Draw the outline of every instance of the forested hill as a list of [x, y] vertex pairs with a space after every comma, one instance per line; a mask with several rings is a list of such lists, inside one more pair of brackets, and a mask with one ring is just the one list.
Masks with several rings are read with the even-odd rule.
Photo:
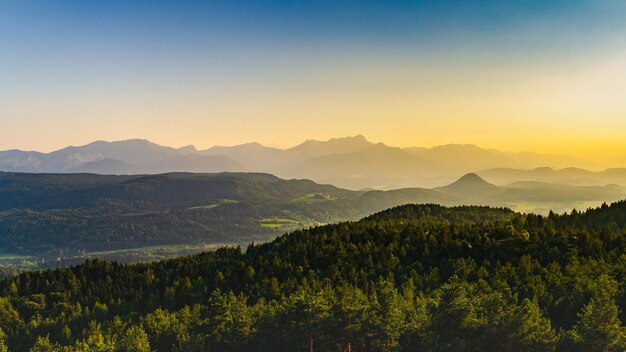
[[311, 192], [325, 192], [337, 196], [354, 193], [328, 185], [321, 185], [308, 180], [284, 180], [269, 174], [255, 173], [226, 173], [210, 174], [176, 173], [153, 175], [117, 176], [89, 174], [42, 174], [4, 173], [0, 172], [0, 211], [15, 209], [28, 209], [40, 211], [67, 208], [105, 208], [120, 211], [161, 211], [167, 209], [185, 209], [190, 207], [207, 205], [205, 203], [230, 197], [234, 200], [252, 200], [265, 203], [289, 200]]
[[[172, 248], [220, 243], [235, 243], [264, 242], [289, 231], [316, 225], [357, 219], [394, 206], [411, 203], [435, 203], [445, 205], [475, 204], [508, 207], [518, 207], [527, 211], [553, 209], [557, 212], [574, 208], [585, 209], [591, 206], [624, 198], [624, 191], [618, 187], [577, 187], [545, 184], [517, 185], [510, 187], [499, 187], [488, 183], [475, 174], [466, 175], [450, 186], [434, 189], [414, 188], [385, 191], [351, 191], [306, 180], [287, 180], [261, 173], [230, 173], [208, 174], [178, 173], [155, 175], [113, 176], [89, 174], [32, 174], [0, 172], [0, 265], [5, 257], [27, 258], [32, 263], [46, 261], [45, 265], [57, 265], [57, 258], [73, 260], [136, 248]], [[123, 253], [114, 258], [125, 258]]]
[[245, 252], [238, 248], [224, 248], [214, 252], [146, 264], [123, 265], [94, 260], [76, 267], [25, 273], [0, 283], [0, 326], [4, 343], [10, 351], [293, 351], [339, 351], [398, 351], [402, 350], [459, 351], [622, 351], [626, 349], [625, 313], [626, 303], [626, 201], [582, 213], [542, 216], [484, 207], [447, 208], [435, 205], [409, 205], [387, 210], [356, 222], [346, 222], [292, 232], [264, 245], [250, 245]]
[[422, 189], [414, 189], [387, 193], [350, 191], [329, 185], [321, 185], [309, 180], [284, 180], [269, 174], [253, 173], [230, 173], [208, 174], [178, 173], [156, 175], [112, 176], [88, 174], [32, 174], [0, 172], [0, 253], [38, 255], [54, 258], [58, 256], [150, 246], [199, 244], [210, 243], [248, 243], [252, 241], [266, 241], [286, 232], [313, 225], [355, 219], [392, 206], [414, 202], [449, 202], [456, 197]]

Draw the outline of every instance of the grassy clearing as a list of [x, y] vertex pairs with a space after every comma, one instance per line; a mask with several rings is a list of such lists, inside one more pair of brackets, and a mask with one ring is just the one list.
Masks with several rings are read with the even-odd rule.
[[0, 253], [0, 261], [7, 261], [26, 260], [30, 258], [29, 256], [28, 256], [16, 254], [6, 253]]
[[297, 223], [298, 221], [291, 219], [287, 218], [275, 217], [272, 217], [268, 218], [264, 218], [260, 220], [262, 224], [263, 223]]
[[266, 223], [262, 223], [260, 226], [265, 229], [280, 229], [284, 227], [284, 224], [278, 224]]
[[15, 268], [19, 270], [31, 270], [37, 268], [37, 263], [35, 259], [31, 256], [9, 253], [0, 253], [0, 269], [5, 268]]
[[298, 225], [300, 223], [297, 221], [292, 219], [279, 217], [273, 217], [269, 218], [264, 218], [260, 220], [260, 224], [261, 228], [270, 229], [281, 229]]
[[89, 256], [106, 256], [110, 255], [133, 254], [145, 254], [169, 252], [176, 253], [174, 252], [189, 251], [198, 251], [213, 250], [224, 246], [233, 245], [226, 243], [210, 243], [212, 244], [192, 245], [164, 245], [140, 247], [107, 251], [89, 252], [84, 255]]
[[539, 203], [541, 202], [533, 203], [528, 203], [522, 202], [507, 204], [507, 207], [517, 212], [526, 213], [533, 213], [543, 215], [547, 215], [551, 211], [558, 213], [571, 212], [574, 208], [580, 211], [583, 211], [589, 208], [594, 208], [599, 206], [603, 203], [600, 201], [580, 201], [582, 202], [558, 203]]
[[292, 202], [307, 203], [312, 203], [326, 201], [331, 201], [336, 199], [333, 195], [318, 193], [310, 193], [294, 199], [293, 198]]
[[210, 204], [202, 205], [187, 208], [191, 210], [206, 209], [212, 209], [225, 204], [236, 204], [240, 202], [236, 200], [226, 199], [221, 199]]

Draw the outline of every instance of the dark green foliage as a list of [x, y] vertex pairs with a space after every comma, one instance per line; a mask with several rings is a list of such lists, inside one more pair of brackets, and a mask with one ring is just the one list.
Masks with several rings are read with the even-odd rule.
[[[271, 239], [288, 230], [315, 224], [356, 219], [391, 206], [416, 201], [442, 201], [442, 196], [409, 192], [378, 192], [368, 193], [344, 190], [328, 185], [320, 185], [308, 180], [283, 180], [269, 174], [241, 173], [201, 174], [174, 173], [161, 175], [109, 176], [86, 174], [24, 174], [0, 172], [0, 253], [41, 255], [50, 258], [67, 257], [93, 251], [103, 251], [146, 246], [208, 243], [246, 243]], [[263, 226], [263, 219], [284, 219], [288, 222]]]
[[[140, 176], [107, 176], [83, 174], [56, 175], [52, 174], [22, 174], [0, 173], [0, 252], [32, 254], [93, 251], [153, 245], [209, 242], [233, 242], [265, 239], [277, 235], [281, 229], [259, 227], [259, 219], [283, 214], [283, 210], [297, 213], [297, 218], [314, 221], [316, 215], [289, 203], [294, 198], [313, 192], [325, 192], [342, 195], [344, 191], [331, 186], [318, 185], [310, 181], [286, 181], [266, 174], [175, 174]], [[320, 209], [324, 215], [330, 212]]]
[[484, 207], [447, 208], [435, 205], [409, 205], [388, 210], [355, 222], [340, 223], [293, 232], [263, 245], [250, 245], [245, 252], [238, 248], [222, 248], [214, 252], [144, 264], [124, 265], [94, 259], [76, 267], [25, 273], [0, 282], [0, 327], [9, 350], [124, 351], [128, 350], [181, 351], [306, 351], [312, 346], [318, 351], [380, 351], [619, 351], [626, 349], [624, 321], [626, 260], [626, 203], [622, 202], [587, 212], [543, 217]]

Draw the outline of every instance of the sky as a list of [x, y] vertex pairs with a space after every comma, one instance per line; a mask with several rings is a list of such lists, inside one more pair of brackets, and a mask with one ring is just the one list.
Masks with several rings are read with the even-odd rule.
[[626, 2], [620, 0], [412, 1], [336, 0], [300, 1], [238, 1], [0, 0], [0, 148], [48, 151], [98, 140], [146, 139], [169, 146], [194, 145], [199, 148], [256, 141], [268, 145], [292, 146], [306, 140], [363, 134], [370, 140], [396, 146], [431, 146], [450, 143], [467, 143], [509, 151], [530, 151], [586, 157], [626, 165]]

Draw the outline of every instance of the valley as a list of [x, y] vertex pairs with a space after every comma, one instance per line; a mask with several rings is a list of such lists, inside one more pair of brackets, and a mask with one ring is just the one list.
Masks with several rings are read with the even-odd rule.
[[518, 211], [542, 214], [561, 213], [575, 209], [582, 210], [626, 198], [625, 190], [619, 186], [575, 186], [536, 182], [519, 182], [504, 186], [497, 186], [486, 181], [476, 174], [468, 174], [447, 186], [435, 188], [406, 188], [386, 191], [376, 190], [355, 191], [298, 179], [285, 180], [268, 174], [254, 173], [225, 173], [209, 174], [175, 173], [152, 175], [40, 174], [0, 173], [0, 254], [0, 264], [26, 270], [76, 264], [88, 258], [99, 258], [124, 262], [151, 261], [204, 251], [219, 244], [246, 247], [250, 242], [263, 243], [287, 232], [323, 224], [355, 220], [390, 207], [412, 203], [431, 203], [451, 206], [468, 204], [505, 207]]

